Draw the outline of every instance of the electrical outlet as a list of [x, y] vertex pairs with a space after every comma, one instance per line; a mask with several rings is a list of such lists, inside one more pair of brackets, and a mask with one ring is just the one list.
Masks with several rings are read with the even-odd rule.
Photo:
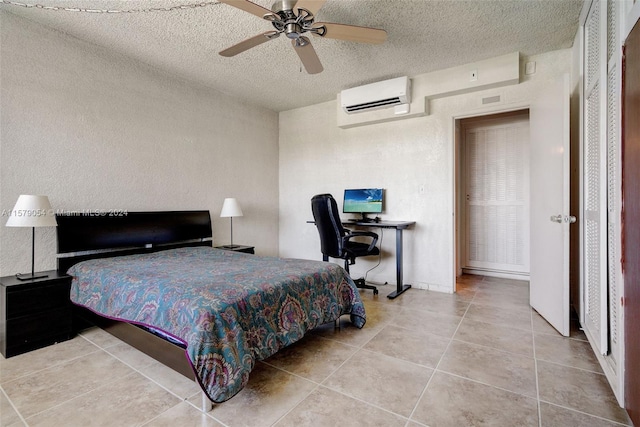
[[472, 70], [470, 73], [470, 81], [477, 81], [478, 77], [478, 71], [476, 70]]

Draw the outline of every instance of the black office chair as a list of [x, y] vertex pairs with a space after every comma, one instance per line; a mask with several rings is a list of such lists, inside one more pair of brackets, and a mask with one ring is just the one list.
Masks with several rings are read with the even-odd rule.
[[[344, 228], [340, 219], [336, 201], [330, 194], [320, 194], [313, 197], [311, 201], [313, 216], [320, 236], [321, 246], [324, 261], [328, 261], [328, 257], [344, 259], [344, 268], [349, 273], [349, 265], [354, 264], [356, 257], [375, 255], [379, 255], [380, 252], [376, 245], [379, 236], [375, 233], [366, 231], [352, 231]], [[353, 280], [358, 288], [373, 289], [374, 295], [379, 293], [375, 286], [365, 284], [364, 278]], [[352, 241], [353, 238], [362, 236], [372, 239], [369, 244], [360, 242]]]

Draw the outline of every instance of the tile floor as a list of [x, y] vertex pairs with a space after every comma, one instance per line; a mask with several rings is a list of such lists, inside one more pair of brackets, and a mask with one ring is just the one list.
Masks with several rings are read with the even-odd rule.
[[476, 276], [462, 276], [457, 294], [452, 295], [413, 289], [393, 301], [386, 298], [391, 286], [382, 287], [378, 297], [363, 291], [368, 320], [362, 331], [352, 327], [345, 315], [338, 330], [328, 324], [312, 332], [300, 342], [258, 364], [247, 387], [234, 398], [203, 415], [197, 408], [202, 397], [197, 385], [99, 329], [88, 329], [73, 340], [9, 359], [0, 358], [0, 426], [252, 426], [482, 426], [610, 426], [631, 425], [625, 411], [620, 408], [583, 334], [575, 327], [570, 338], [561, 337], [528, 306], [528, 283]]

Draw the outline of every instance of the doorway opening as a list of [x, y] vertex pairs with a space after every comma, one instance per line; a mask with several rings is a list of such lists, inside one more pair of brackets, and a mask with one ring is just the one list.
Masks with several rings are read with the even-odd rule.
[[456, 179], [456, 276], [471, 274], [521, 280], [529, 280], [529, 131], [529, 109], [466, 118], [456, 119], [455, 157]]

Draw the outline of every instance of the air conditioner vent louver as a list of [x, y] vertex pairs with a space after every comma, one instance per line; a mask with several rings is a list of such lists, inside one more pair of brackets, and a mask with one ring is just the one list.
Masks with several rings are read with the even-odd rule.
[[403, 103], [399, 97], [393, 97], [395, 98], [390, 98], [377, 101], [360, 104], [346, 106], [345, 109], [349, 112], [353, 112], [386, 106], [400, 105]]
[[341, 105], [344, 111], [348, 113], [353, 113], [406, 104], [410, 103], [410, 81], [408, 77], [401, 77], [344, 90], [340, 93]]

